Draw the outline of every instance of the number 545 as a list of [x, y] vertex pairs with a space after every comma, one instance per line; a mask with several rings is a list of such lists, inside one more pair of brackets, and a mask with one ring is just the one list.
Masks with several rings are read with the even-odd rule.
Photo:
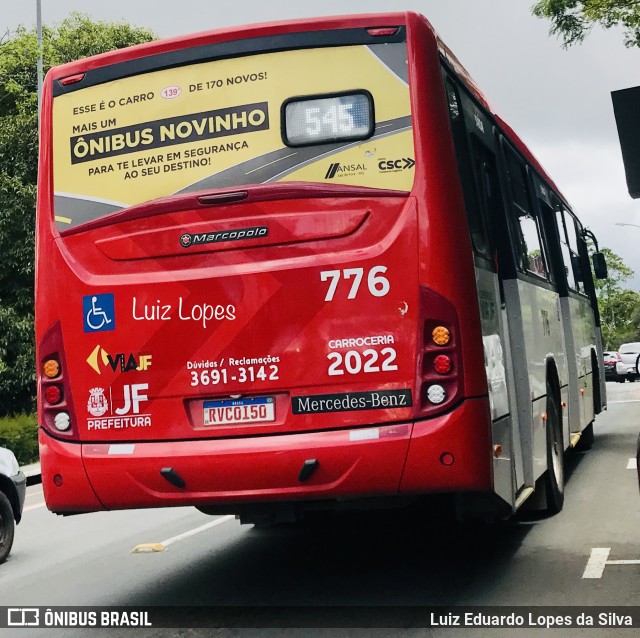
[[[364, 268], [350, 268], [341, 270], [329, 270], [320, 272], [320, 278], [322, 282], [329, 281], [329, 286], [325, 296], [325, 301], [333, 301], [340, 279], [348, 280], [353, 279], [347, 298], [348, 299], [355, 299], [358, 293], [364, 274]], [[387, 272], [387, 267], [379, 265], [371, 268], [367, 274], [367, 286], [370, 294], [376, 297], [382, 297], [388, 294], [390, 287], [389, 281], [382, 273]]]

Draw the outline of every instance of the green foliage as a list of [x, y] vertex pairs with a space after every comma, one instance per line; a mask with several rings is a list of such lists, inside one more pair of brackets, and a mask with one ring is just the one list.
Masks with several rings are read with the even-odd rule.
[[14, 414], [23, 411], [32, 411], [35, 406], [35, 376], [34, 365], [35, 357], [33, 331], [33, 314], [29, 312], [21, 313], [14, 308], [6, 306], [0, 306], [0, 414]]
[[[34, 232], [38, 148], [37, 95], [37, 68], [38, 50], [35, 30], [20, 29], [0, 39], [0, 253], [3, 258], [0, 264], [0, 414], [13, 414], [33, 409], [35, 391], [33, 320]], [[121, 23], [95, 22], [85, 15], [75, 13], [58, 25], [43, 27], [43, 67], [46, 72], [50, 67], [108, 51], [153, 40], [155, 36], [151, 31]]]
[[33, 415], [21, 415], [11, 418], [0, 418], [0, 447], [5, 447], [12, 450], [21, 466], [38, 461], [38, 435], [37, 416]]
[[626, 265], [618, 255], [608, 248], [602, 248], [601, 252], [606, 256], [608, 271], [608, 279], [602, 280], [595, 280], [596, 291], [601, 315], [604, 350], [616, 350], [622, 342], [640, 341], [640, 294], [624, 288], [623, 284], [634, 274], [633, 270]]
[[565, 48], [577, 43], [581, 43], [596, 23], [606, 29], [616, 26], [621, 26], [624, 30], [624, 42], [627, 47], [640, 46], [640, 3], [636, 0], [540, 0], [532, 6], [532, 13], [538, 17], [551, 20], [550, 34], [561, 37]]

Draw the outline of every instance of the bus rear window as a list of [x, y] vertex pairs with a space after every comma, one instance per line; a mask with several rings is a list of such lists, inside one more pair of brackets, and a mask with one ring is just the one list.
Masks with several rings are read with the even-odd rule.
[[113, 72], [101, 83], [58, 91], [53, 103], [53, 159], [54, 211], [58, 229], [62, 231], [130, 207], [170, 195], [273, 182], [317, 182], [410, 191], [414, 175], [413, 167], [389, 170], [389, 160], [414, 156], [405, 41], [381, 44], [334, 46], [269, 52], [197, 62], [131, 74], [113, 79]]

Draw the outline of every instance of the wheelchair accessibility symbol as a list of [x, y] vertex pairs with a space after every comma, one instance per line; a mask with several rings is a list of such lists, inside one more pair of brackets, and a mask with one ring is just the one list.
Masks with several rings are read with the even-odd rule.
[[114, 295], [111, 293], [107, 293], [85, 296], [83, 296], [83, 320], [84, 332], [98, 332], [111, 331], [115, 329], [115, 312]]

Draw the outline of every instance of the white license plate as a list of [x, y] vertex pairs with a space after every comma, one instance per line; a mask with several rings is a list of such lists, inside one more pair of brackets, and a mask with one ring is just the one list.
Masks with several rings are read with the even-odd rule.
[[271, 422], [275, 420], [275, 406], [274, 397], [250, 397], [244, 398], [204, 401], [204, 425], [220, 425], [250, 423]]

